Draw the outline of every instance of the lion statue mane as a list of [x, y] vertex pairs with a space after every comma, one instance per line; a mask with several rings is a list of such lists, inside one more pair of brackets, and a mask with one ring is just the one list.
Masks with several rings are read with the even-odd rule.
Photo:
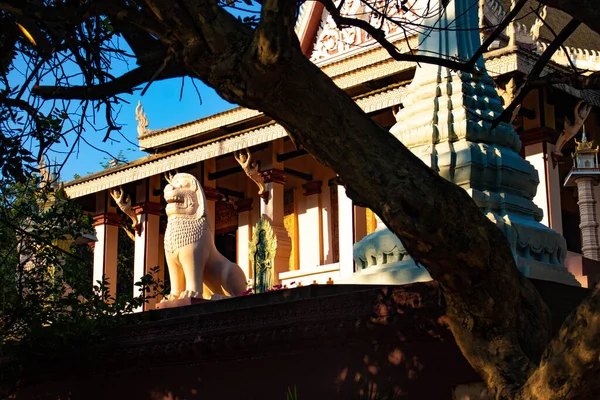
[[203, 284], [218, 297], [223, 295], [238, 296], [243, 294], [247, 287], [245, 274], [237, 264], [231, 262], [216, 250], [212, 233], [210, 229], [209, 217], [206, 213], [206, 199], [202, 188], [198, 180], [192, 175], [185, 173], [178, 173], [173, 176], [164, 190], [164, 197], [167, 203], [166, 212], [168, 218], [164, 241], [165, 254], [170, 277], [171, 289], [168, 300], [191, 297], [202, 298]]

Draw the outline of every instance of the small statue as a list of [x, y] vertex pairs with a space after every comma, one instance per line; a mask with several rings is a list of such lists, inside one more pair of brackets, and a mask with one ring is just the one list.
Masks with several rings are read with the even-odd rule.
[[253, 231], [253, 235], [252, 240], [249, 245], [250, 249], [250, 258], [253, 267], [254, 289], [254, 293], [263, 293], [273, 288], [274, 284], [274, 262], [277, 246], [277, 240], [275, 236], [270, 223], [266, 216], [262, 216], [257, 223]]
[[168, 177], [168, 184], [164, 190], [164, 197], [166, 202], [167, 226], [164, 239], [165, 254], [171, 282], [171, 290], [167, 300], [190, 298], [202, 298], [203, 284], [207, 286], [213, 293], [213, 299], [229, 296], [240, 296], [246, 291], [246, 276], [240, 267], [223, 256], [215, 247], [213, 235], [211, 231], [206, 206], [206, 199], [202, 188], [198, 180], [193, 175], [185, 173], [177, 173], [172, 178]]
[[265, 204], [269, 203], [268, 202], [268, 193], [265, 188], [264, 183], [264, 179], [261, 175], [259, 168], [258, 163], [251, 160], [251, 152], [247, 149], [236, 151], [234, 152], [234, 156], [236, 160], [240, 165], [248, 177], [256, 183], [259, 189], [258, 195], [264, 200]]

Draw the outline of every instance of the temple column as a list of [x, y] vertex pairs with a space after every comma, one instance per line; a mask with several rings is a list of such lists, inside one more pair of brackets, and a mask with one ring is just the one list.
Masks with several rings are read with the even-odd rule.
[[[133, 209], [138, 217], [139, 228], [139, 232], [136, 233], [134, 255], [134, 283], [140, 281], [142, 277], [150, 273], [153, 268], [161, 265], [159, 248], [165, 244], [160, 242], [160, 216], [163, 212], [163, 207], [160, 202], [160, 176], [154, 176], [137, 185], [136, 190], [136, 198], [138, 203]], [[144, 305], [143, 310], [145, 311], [154, 309], [157, 302], [157, 298], [152, 298]], [[137, 296], [135, 285], [134, 287], [134, 296]], [[155, 279], [160, 277], [156, 274]]]
[[304, 191], [305, 212], [298, 215], [299, 235], [299, 248], [302, 249], [300, 261], [301, 268], [312, 268], [322, 265], [322, 233], [319, 196], [321, 192], [322, 181], [311, 181], [302, 185]]
[[347, 197], [345, 188], [342, 185], [337, 187], [338, 216], [339, 220], [338, 225], [339, 251], [340, 278], [345, 278], [351, 276], [354, 272], [353, 245], [354, 247], [354, 225], [353, 221], [354, 217], [354, 208], [352, 200]]
[[251, 239], [252, 231], [252, 226], [253, 226], [251, 213], [253, 200], [252, 198], [247, 198], [236, 201], [238, 219], [237, 238], [237, 264], [241, 267], [245, 274], [247, 280], [252, 278], [252, 273], [249, 258], [249, 243]]
[[539, 178], [539, 184], [533, 202], [542, 209], [543, 215], [540, 222], [549, 227], [562, 234], [562, 220], [560, 190], [561, 185], [558, 168], [553, 168], [551, 155], [554, 147], [551, 143], [545, 142], [540, 142], [525, 146], [525, 157], [533, 166], [537, 170]]
[[97, 240], [94, 246], [93, 265], [93, 277], [92, 284], [96, 286], [103, 278], [107, 280], [109, 297], [116, 298], [117, 276], [118, 236], [118, 231], [121, 218], [116, 212], [116, 208], [111, 206], [106, 190], [96, 194], [96, 209], [97, 215], [93, 218], [94, 222], [93, 224]]
[[[167, 267], [165, 263], [166, 261], [165, 257], [164, 242], [165, 229], [166, 227], [162, 224], [160, 224], [159, 233], [158, 261], [159, 271], [156, 278], [164, 283], [166, 268]], [[162, 296], [156, 299], [159, 301], [162, 299]]]
[[322, 239], [322, 265], [333, 264], [333, 246], [332, 223], [332, 218], [331, 189], [329, 184], [320, 195], [321, 217], [322, 229], [321, 227]]
[[596, 212], [596, 200], [594, 194], [594, 187], [597, 183], [595, 179], [591, 177], [582, 177], [576, 179], [578, 194], [578, 202], [580, 213], [580, 225], [582, 240], [582, 252], [583, 256], [593, 260], [600, 261], [600, 243], [598, 235], [598, 222]]
[[201, 180], [203, 183], [203, 188], [206, 198], [206, 212], [209, 217], [210, 226], [213, 237], [214, 236], [216, 223], [216, 201], [220, 201], [221, 197], [216, 187], [216, 180], [209, 180], [209, 174], [216, 172], [216, 159], [212, 158], [204, 161], [203, 176]]
[[367, 234], [367, 215], [366, 208], [357, 206], [354, 206], [353, 213], [354, 211], [354, 242], [358, 242], [364, 238]]
[[284, 191], [285, 175], [282, 170], [273, 168], [262, 172], [266, 194], [265, 199], [261, 199], [260, 204], [260, 215], [265, 216], [269, 218], [275, 235], [277, 239], [277, 249], [274, 264], [274, 269], [275, 283], [279, 282], [278, 274], [289, 270], [289, 260], [292, 248], [292, 244], [283, 222], [284, 214]]

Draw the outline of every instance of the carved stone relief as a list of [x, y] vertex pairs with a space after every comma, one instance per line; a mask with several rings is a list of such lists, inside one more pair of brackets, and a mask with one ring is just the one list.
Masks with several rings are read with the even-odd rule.
[[253, 270], [254, 281], [253, 283], [254, 293], [262, 293], [273, 288], [274, 284], [274, 269], [275, 257], [277, 249], [277, 240], [272, 227], [267, 217], [263, 216], [259, 220], [253, 230], [253, 235], [249, 247], [250, 260]]
[[221, 201], [217, 201], [215, 204], [215, 230], [217, 231], [229, 228], [237, 227], [238, 224], [237, 213], [233, 204], [227, 202]]
[[[352, 49], [371, 41], [370, 36], [363, 30], [353, 26], [342, 29], [339, 29], [330, 14], [324, 9], [311, 58], [312, 61], [323, 59]], [[405, 20], [405, 9], [408, 10], [408, 5], [402, 6], [383, 0], [378, 0], [368, 5], [360, 0], [346, 0], [341, 8], [340, 15], [348, 17], [358, 19], [369, 22], [373, 26], [382, 30], [388, 35], [400, 29], [394, 20], [400, 22]], [[338, 5], [341, 0], [337, 0], [334, 4]]]

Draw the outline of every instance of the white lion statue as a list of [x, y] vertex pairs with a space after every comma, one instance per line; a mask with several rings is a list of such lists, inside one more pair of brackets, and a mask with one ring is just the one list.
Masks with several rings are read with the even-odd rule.
[[171, 285], [171, 290], [167, 300], [182, 298], [195, 297], [202, 298], [203, 284], [219, 297], [227, 294], [231, 296], [238, 296], [243, 294], [247, 287], [245, 274], [237, 264], [231, 262], [217, 251], [215, 246], [206, 209], [206, 199], [199, 181], [192, 175], [185, 173], [176, 173], [164, 190], [164, 197], [167, 203], [166, 210], [168, 221], [164, 239], [165, 254], [169, 272]]

